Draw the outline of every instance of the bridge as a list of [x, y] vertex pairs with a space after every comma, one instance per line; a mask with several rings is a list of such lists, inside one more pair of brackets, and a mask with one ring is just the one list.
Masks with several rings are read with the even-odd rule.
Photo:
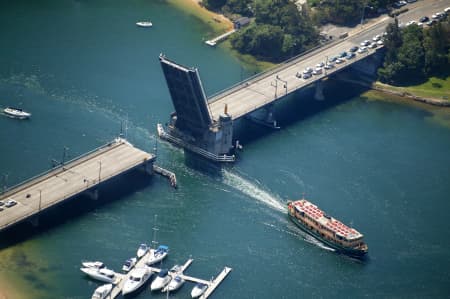
[[[394, 20], [386, 16], [382, 16], [374, 22], [360, 26], [349, 33], [346, 38], [337, 40], [284, 62], [272, 69], [238, 83], [207, 98], [203, 89], [198, 70], [180, 65], [161, 54], [159, 58], [169, 89], [176, 112], [172, 114], [167, 129], [158, 124], [158, 133], [161, 138], [211, 160], [221, 162], [233, 162], [236, 158], [231, 154], [238, 144], [233, 144], [233, 121], [245, 116], [262, 124], [277, 128], [276, 121], [273, 117], [272, 109], [275, 102], [284, 98], [288, 95], [311, 85], [315, 86], [315, 98], [319, 100], [323, 99], [322, 83], [324, 79], [345, 69], [357, 66], [360, 61], [373, 57], [384, 45], [379, 45], [374, 49], [368, 48], [366, 52], [358, 53], [351, 59], [344, 59], [344, 63], [336, 64], [330, 69], [322, 69], [322, 73], [313, 76], [307, 79], [299, 78], [298, 74], [308, 67], [314, 68], [318, 63], [323, 63], [354, 46], [358, 46], [363, 40], [371, 40], [375, 36], [383, 33], [388, 23]], [[418, 19], [424, 15], [430, 15], [445, 8], [447, 4], [441, 0], [423, 0], [412, 5], [407, 13], [402, 14], [399, 18], [399, 23]]]
[[0, 232], [9, 228], [23, 221], [28, 220], [33, 224], [37, 224], [39, 214], [72, 198], [82, 193], [89, 195], [94, 199], [98, 197], [98, 186], [103, 183], [126, 172], [139, 168], [148, 173], [153, 173], [153, 166], [156, 156], [136, 148], [124, 139], [118, 138], [111, 142], [35, 177], [10, 188], [0, 195], [0, 201], [5, 203], [9, 200], [14, 200], [16, 204], [10, 207], [2, 206], [0, 221]]

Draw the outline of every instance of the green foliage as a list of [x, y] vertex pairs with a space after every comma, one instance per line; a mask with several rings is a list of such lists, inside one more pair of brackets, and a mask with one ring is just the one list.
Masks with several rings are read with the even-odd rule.
[[207, 8], [213, 10], [217, 10], [221, 8], [227, 1], [228, 0], [202, 0], [203, 5]]
[[400, 31], [397, 20], [395, 23], [388, 26], [386, 32], [385, 46], [386, 52], [383, 67], [378, 70], [379, 79], [383, 82], [398, 84], [416, 82], [422, 80], [426, 77], [447, 70], [450, 65], [449, 55], [450, 47], [450, 26], [448, 21], [439, 23], [425, 30], [414, 24]]
[[255, 22], [246, 28], [242, 29], [231, 37], [231, 45], [240, 52], [246, 54], [250, 54], [262, 59], [274, 62], [278, 62], [297, 54], [313, 46], [318, 38], [317, 32], [307, 14], [300, 12], [295, 4], [288, 0], [258, 0], [254, 11], [255, 17]]

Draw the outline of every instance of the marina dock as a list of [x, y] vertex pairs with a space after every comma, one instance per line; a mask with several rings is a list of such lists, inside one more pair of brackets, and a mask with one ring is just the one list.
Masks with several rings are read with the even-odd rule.
[[235, 32], [236, 32], [236, 29], [233, 29], [213, 39], [205, 41], [206, 44], [213, 47], [216, 46], [217, 43], [225, 39], [229, 36]]
[[[152, 253], [153, 252], [148, 251], [142, 258], [138, 260], [134, 267], [126, 274], [115, 273], [117, 278], [114, 286], [108, 298], [114, 299], [120, 295], [124, 284], [127, 279], [134, 268], [145, 267], [149, 269], [154, 273], [159, 273], [161, 269], [159, 268], [146, 266], [145, 262]], [[190, 276], [179, 274], [184, 280], [189, 281], [195, 283], [202, 283], [208, 285], [208, 287], [204, 294], [199, 298], [204, 299], [209, 297], [213, 292], [232, 270], [233, 268], [225, 267], [219, 275], [213, 280], [209, 281]], [[182, 265], [179, 273], [183, 273], [191, 264], [194, 260], [190, 258]]]
[[118, 138], [104, 145], [35, 177], [10, 188], [0, 195], [0, 199], [4, 202], [11, 199], [18, 203], [14, 206], [3, 209], [0, 219], [0, 232], [24, 220], [29, 220], [33, 223], [37, 223], [37, 215], [49, 208], [56, 206], [82, 193], [87, 194], [96, 200], [98, 196], [98, 185], [129, 171], [140, 168], [149, 174], [153, 173], [153, 166], [156, 156], [136, 148], [123, 138]]

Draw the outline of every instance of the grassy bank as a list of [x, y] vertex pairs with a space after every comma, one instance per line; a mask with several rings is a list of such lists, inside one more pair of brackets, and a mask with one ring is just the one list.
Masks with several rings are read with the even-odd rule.
[[404, 92], [421, 97], [439, 99], [445, 99], [450, 101], [450, 77], [443, 79], [435, 77], [431, 77], [425, 82], [421, 84], [402, 87], [400, 87], [384, 84], [380, 82], [376, 82], [375, 85], [383, 88], [391, 90], [400, 92]]

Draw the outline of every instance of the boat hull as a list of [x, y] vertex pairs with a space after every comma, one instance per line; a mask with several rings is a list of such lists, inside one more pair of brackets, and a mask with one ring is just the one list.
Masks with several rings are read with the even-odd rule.
[[338, 252], [354, 257], [358, 258], [362, 258], [366, 256], [367, 252], [367, 251], [344, 247], [332, 242], [329, 240], [322, 238], [322, 236], [317, 232], [307, 227], [300, 221], [294, 216], [292, 216], [289, 212], [288, 215], [292, 222], [305, 232], [319, 240], [334, 249]]

